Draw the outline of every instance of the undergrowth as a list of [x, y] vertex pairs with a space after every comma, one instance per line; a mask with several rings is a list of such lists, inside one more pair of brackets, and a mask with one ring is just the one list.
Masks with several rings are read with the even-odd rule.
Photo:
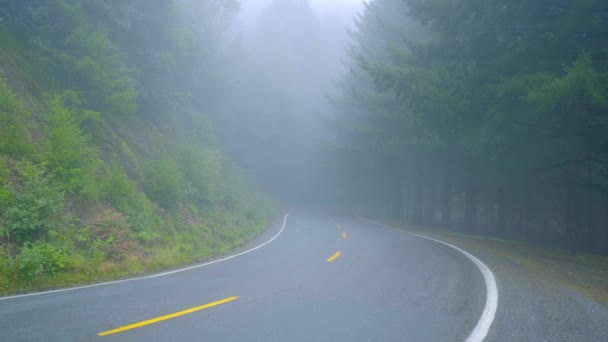
[[[273, 210], [269, 200], [254, 189], [226, 164], [210, 136], [202, 136], [209, 132], [208, 123], [200, 118], [184, 133], [179, 142], [168, 144], [165, 137], [150, 133], [147, 144], [165, 146], [151, 153], [131, 141], [143, 139], [135, 132], [120, 136], [112, 131], [109, 122], [91, 121], [92, 114], [83, 110], [80, 95], [71, 91], [46, 94], [41, 104], [42, 114], [28, 111], [4, 79], [0, 78], [0, 295], [27, 291], [85, 284], [143, 274], [206, 259], [225, 252], [255, 237], [266, 227]], [[153, 132], [153, 126], [142, 128]]]

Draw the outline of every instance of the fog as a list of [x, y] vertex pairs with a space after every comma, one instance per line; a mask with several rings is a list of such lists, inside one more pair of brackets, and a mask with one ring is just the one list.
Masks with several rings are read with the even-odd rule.
[[[564, 114], [557, 108], [583, 108], [600, 116], [602, 106], [578, 83], [573, 81], [576, 73], [585, 70], [590, 85], [603, 65], [602, 34], [603, 14], [589, 21], [595, 7], [576, 9], [579, 30], [564, 29], [558, 36], [553, 25], [568, 25], [564, 10], [553, 7], [555, 21], [537, 22], [543, 6], [505, 7], [497, 12], [471, 4], [461, 8], [449, 3], [434, 6], [423, 1], [378, 0], [367, 3], [356, 1], [259, 1], [243, 2], [233, 24], [231, 48], [222, 81], [226, 87], [218, 99], [220, 116], [216, 122], [226, 154], [269, 192], [288, 205], [321, 204], [416, 223], [502, 237], [598, 251], [605, 250], [607, 217], [601, 208], [606, 208], [605, 152], [590, 135], [607, 133], [588, 115], [591, 132], [583, 129], [566, 134], [571, 117], [559, 122], [559, 128], [538, 126], [538, 120], [552, 120]], [[582, 95], [581, 103], [595, 102], [597, 107], [578, 107], [565, 99]], [[556, 131], [560, 138], [546, 137], [547, 129]]]
[[[419, 229], [467, 244], [492, 260], [488, 245], [524, 253], [541, 262], [525, 262], [538, 268], [556, 254], [538, 246], [561, 250], [555, 270], [567, 265], [589, 279], [592, 286], [602, 286], [591, 276], [606, 262], [582, 254], [608, 254], [608, 0], [2, 0], [0, 6], [0, 295], [59, 286], [74, 286], [149, 273], [218, 257], [272, 237], [249, 252], [271, 243], [285, 230], [297, 229], [250, 257], [267, 258], [264, 253], [306, 253], [321, 278], [328, 275], [323, 259], [331, 254], [307, 247], [336, 239], [344, 242], [344, 255], [325, 259], [337, 267], [356, 259], [357, 246], [376, 247], [381, 260], [396, 252], [395, 270], [408, 258], [390, 236], [355, 218], [367, 218], [408, 229]], [[417, 256], [426, 245], [403, 239], [404, 247]], [[593, 290], [568, 271], [575, 287]], [[391, 283], [395, 272], [382, 270], [379, 275]]]
[[227, 38], [231, 39], [230, 50], [225, 52], [225, 61], [230, 61], [225, 71], [223, 83], [226, 88], [220, 100], [216, 99], [222, 116], [217, 118], [222, 143], [229, 157], [274, 195], [285, 200], [298, 202], [310, 199], [314, 195], [321, 171], [322, 151], [328, 144], [328, 127], [324, 121], [331, 111], [328, 99], [340, 76], [348, 70], [344, 60], [348, 45], [348, 30], [352, 29], [355, 17], [362, 8], [362, 4], [354, 1], [318, 1], [310, 3], [304, 0], [290, 1], [248, 1], [243, 3]]

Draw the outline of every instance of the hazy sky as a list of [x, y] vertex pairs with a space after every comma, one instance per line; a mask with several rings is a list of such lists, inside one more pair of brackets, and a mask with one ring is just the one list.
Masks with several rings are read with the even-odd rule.
[[[266, 5], [273, 0], [243, 0], [241, 3], [240, 21], [247, 27], [254, 22], [265, 5]], [[353, 6], [359, 6], [365, 0], [309, 0], [314, 7], [322, 13], [328, 11], [339, 11], [340, 7], [344, 7], [344, 10], [350, 12], [349, 8]]]
[[340, 2], [355, 3], [361, 2], [364, 0], [310, 0], [310, 3], [316, 6], [322, 6], [333, 3], [342, 3]]

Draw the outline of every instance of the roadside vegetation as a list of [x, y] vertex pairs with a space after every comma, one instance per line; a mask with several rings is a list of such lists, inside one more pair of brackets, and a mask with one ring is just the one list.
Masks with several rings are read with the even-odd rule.
[[[233, 3], [211, 1], [194, 5], [185, 0], [156, 2], [133, 0], [112, 2], [102, 1], [47, 0], [32, 2], [9, 0], [0, 9], [0, 198], [0, 294], [87, 283], [145, 273], [204, 259], [222, 253], [253, 238], [264, 230], [274, 212], [272, 202], [225, 157], [216, 140], [213, 124], [200, 100], [209, 86], [218, 80], [207, 75], [216, 62], [207, 49], [215, 47], [206, 40], [222, 33], [223, 21], [234, 13]], [[200, 21], [207, 24], [206, 36], [193, 36], [194, 29], [183, 11], [185, 5], [198, 12]]]

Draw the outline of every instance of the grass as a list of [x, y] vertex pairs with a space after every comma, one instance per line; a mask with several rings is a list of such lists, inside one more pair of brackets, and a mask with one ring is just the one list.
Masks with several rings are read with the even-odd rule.
[[459, 238], [471, 239], [480, 240], [491, 241], [514, 245], [524, 245], [524, 243], [520, 241], [504, 239], [500, 238], [484, 236], [454, 232], [444, 231], [439, 231], [443, 234]]
[[[213, 259], [251, 241], [264, 232], [267, 227], [267, 223], [259, 223], [252, 226], [243, 226], [231, 230], [230, 239], [215, 239], [204, 244], [204, 248], [199, 248], [197, 252], [183, 246], [178, 238], [173, 239], [164, 246], [154, 246], [144, 249], [144, 253], [135, 253], [127, 255], [118, 260], [108, 260], [94, 261], [77, 254], [70, 256], [67, 269], [53, 276], [43, 276], [36, 278], [31, 284], [17, 283], [4, 283], [0, 280], [0, 295], [10, 295], [22, 293], [85, 285], [146, 275], [190, 264], [197, 263]], [[180, 240], [190, 240], [186, 236]]]

